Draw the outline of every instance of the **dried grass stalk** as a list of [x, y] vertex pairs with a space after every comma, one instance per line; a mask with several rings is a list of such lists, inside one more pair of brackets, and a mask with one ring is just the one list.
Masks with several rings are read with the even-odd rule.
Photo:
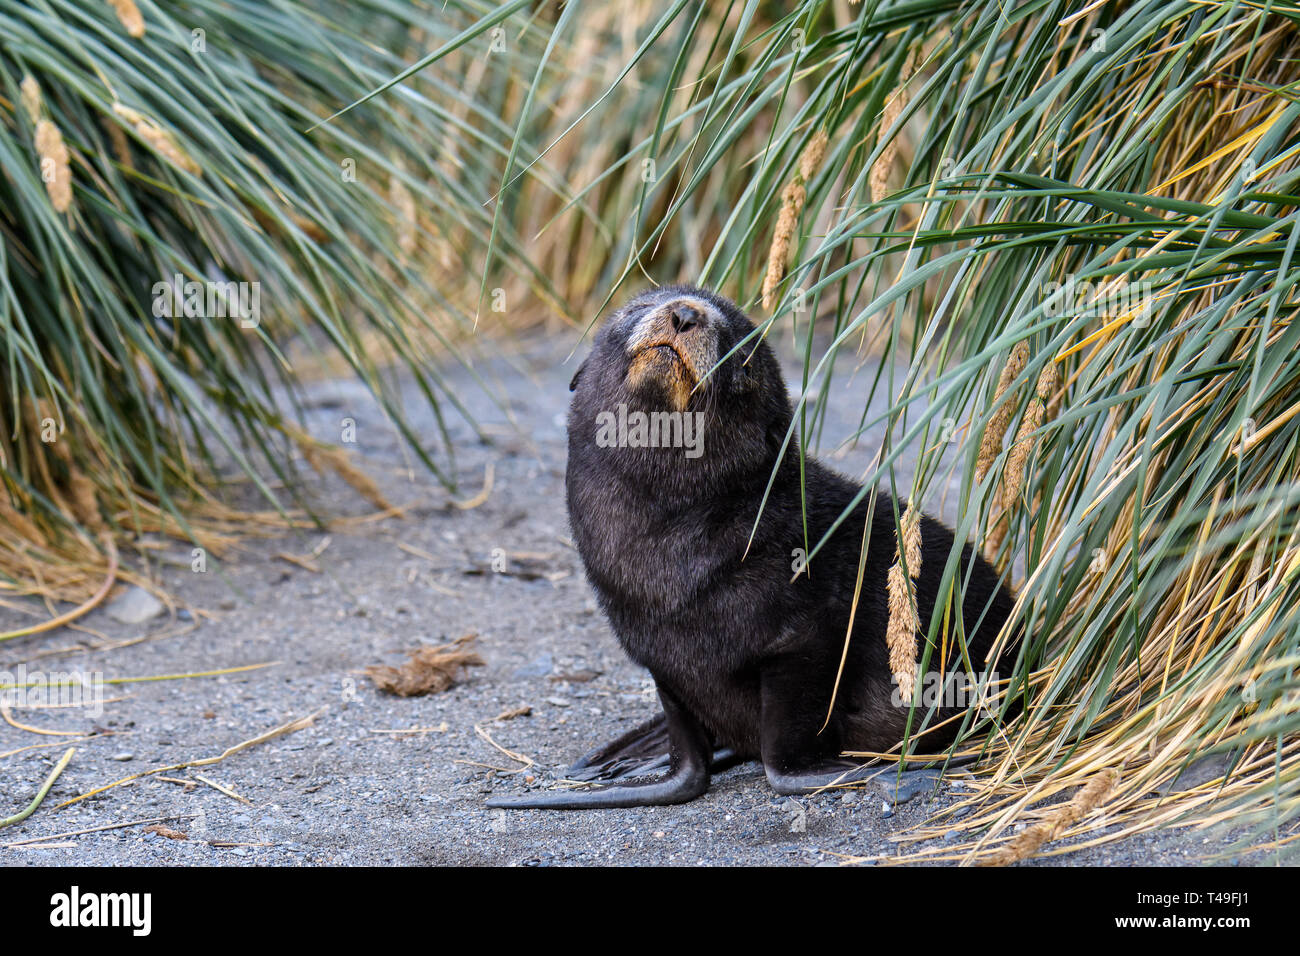
[[1014, 346], [1006, 364], [1000, 374], [993, 401], [994, 414], [983, 434], [976, 465], [976, 481], [982, 481], [993, 461], [1001, 450], [1004, 436], [1014, 410], [1012, 403], [1003, 401], [1006, 391], [1028, 362], [1029, 350], [1027, 342], [1021, 341]]
[[37, 123], [40, 118], [42, 99], [41, 87], [31, 75], [25, 75], [20, 85], [20, 100], [32, 123]]
[[154, 151], [176, 167], [198, 177], [204, 172], [197, 162], [183, 149], [178, 145], [172, 134], [164, 130], [153, 121], [137, 111], [119, 103], [115, 103], [113, 107], [114, 113], [130, 125], [138, 137], [142, 140]]
[[395, 172], [390, 178], [389, 189], [389, 199], [395, 213], [398, 232], [398, 245], [403, 256], [409, 256], [414, 252], [416, 245], [416, 204], [410, 191]]
[[824, 130], [818, 130], [807, 145], [800, 157], [796, 174], [784, 189], [782, 196], [782, 203], [768, 256], [767, 269], [762, 288], [763, 308], [772, 309], [776, 303], [776, 290], [785, 276], [786, 267], [799, 216], [806, 202], [806, 184], [815, 174], [825, 156], [828, 146], [828, 136]]
[[1058, 368], [1054, 361], [1050, 361], [1040, 374], [1035, 394], [1027, 408], [1008, 456], [1007, 464], [1002, 477], [1001, 502], [1004, 510], [1009, 510], [1019, 497], [1023, 489], [1026, 465], [1034, 446], [1033, 434], [1043, 425], [1047, 403], [1057, 388]]
[[145, 25], [143, 17], [134, 0], [107, 0], [116, 13], [119, 20], [130, 36], [137, 39], [143, 37], [145, 33]]
[[393, 506], [385, 497], [371, 478], [353, 464], [347, 452], [341, 447], [320, 441], [293, 426], [285, 424], [282, 429], [296, 444], [311, 467], [320, 474], [332, 471], [337, 474], [350, 486], [380, 510], [390, 510]]
[[[895, 561], [889, 571], [887, 581], [889, 616], [886, 638], [889, 651], [889, 664], [903, 700], [908, 702], [913, 694], [917, 672], [917, 634], [921, 626], [914, 594], [914, 583], [919, 573], [921, 561], [920, 513], [909, 503], [900, 521], [897, 537]], [[906, 572], [903, 566], [905, 558]]]
[[56, 212], [63, 213], [70, 207], [72, 196], [69, 154], [60, 131], [50, 120], [41, 120], [36, 124], [35, 147], [40, 159], [41, 175], [52, 205]]
[[1033, 855], [1043, 844], [1051, 841], [1102, 803], [1119, 782], [1120, 774], [1117, 769], [1109, 768], [1091, 778], [1087, 784], [1080, 789], [1069, 803], [1052, 811], [1048, 817], [1028, 828], [983, 861], [981, 865], [1002, 866], [1011, 864]]
[[869, 182], [871, 202], [880, 202], [888, 193], [888, 179], [897, 155], [898, 132], [891, 133], [908, 102], [906, 88], [914, 71], [917, 59], [917, 49], [911, 49], [900, 69], [901, 82], [886, 100], [882, 112], [877, 139], [877, 148], [884, 144], [870, 172]]
[[380, 690], [405, 697], [418, 696], [445, 691], [460, 681], [466, 668], [485, 666], [485, 661], [476, 653], [465, 648], [477, 639], [477, 634], [470, 633], [443, 645], [419, 648], [408, 652], [409, 661], [400, 668], [383, 665], [370, 665], [365, 668], [365, 672]]

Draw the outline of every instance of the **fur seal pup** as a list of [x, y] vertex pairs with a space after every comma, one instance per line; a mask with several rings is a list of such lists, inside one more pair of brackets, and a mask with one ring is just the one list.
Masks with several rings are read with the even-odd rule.
[[[881, 773], [839, 757], [843, 750], [886, 752], [902, 739], [909, 709], [897, 701], [885, 638], [889, 614], [886, 579], [895, 554], [894, 502], [883, 490], [877, 497], [859, 601], [835, 705], [826, 721], [853, 604], [868, 504], [863, 501], [797, 578], [791, 561], [796, 549], [819, 541], [863, 486], [808, 458], [804, 465], [808, 532], [805, 540], [799, 455], [795, 442], [781, 450], [793, 412], [777, 359], [750, 322], [734, 304], [707, 289], [677, 286], [644, 292], [610, 317], [572, 381], [566, 492], [574, 540], [596, 596], [624, 650], [655, 679], [664, 714], [584, 757], [570, 771], [571, 777], [614, 780], [600, 789], [543, 792], [489, 799], [488, 806], [575, 809], [669, 804], [691, 800], [706, 791], [711, 771], [733, 761], [760, 758], [772, 789], [788, 795]], [[979, 668], [1014, 603], [995, 570], [967, 544], [962, 551], [963, 619], [972, 666]], [[921, 519], [922, 563], [916, 583], [920, 620], [928, 625], [955, 535], [940, 521]], [[958, 720], [919, 738], [935, 754], [951, 743]], [[931, 725], [965, 710], [950, 706], [930, 717]], [[754, 524], [776, 463], [780, 462], [756, 530]], [[659, 777], [639, 776], [663, 767]], [[918, 707], [913, 734], [924, 715]]]

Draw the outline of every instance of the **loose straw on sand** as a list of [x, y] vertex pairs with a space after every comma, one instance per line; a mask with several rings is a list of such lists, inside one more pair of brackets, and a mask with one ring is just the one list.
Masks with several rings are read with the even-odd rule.
[[61, 809], [131, 781], [152, 775], [165, 774], [184, 769], [209, 766], [220, 762], [231, 756], [284, 735], [296, 732], [312, 725], [328, 708], [322, 707], [309, 715], [287, 722], [260, 735], [232, 746], [216, 756], [194, 760], [157, 768], [128, 776], [81, 794], [58, 805], [55, 809]]
[[21, 822], [26, 819], [41, 805], [52, 786], [67, 766], [75, 752], [75, 748], [68, 748], [47, 777], [33, 800], [24, 810], [17, 814], [0, 820], [0, 828], [4, 828]]
[[0, 641], [5, 641], [20, 637], [51, 630], [64, 625], [86, 614], [100, 604], [111, 590], [117, 579], [118, 563], [118, 553], [112, 535], [105, 533], [103, 537], [108, 553], [109, 565], [104, 582], [97, 591], [88, 601], [66, 613], [55, 617], [37, 625], [8, 632], [0, 633]]
[[800, 157], [798, 170], [786, 187], [782, 196], [782, 204], [769, 252], [767, 269], [762, 288], [763, 308], [772, 309], [777, 301], [776, 291], [785, 275], [787, 261], [799, 216], [806, 201], [806, 185], [820, 166], [828, 148], [828, 137], [825, 131], [819, 129], [808, 143]]
[[[911, 700], [916, 680], [917, 666], [916, 656], [917, 646], [916, 636], [920, 628], [919, 616], [914, 594], [914, 584], [921, 566], [921, 543], [919, 513], [909, 501], [898, 528], [895, 561], [889, 571], [887, 580], [889, 616], [886, 638], [889, 651], [889, 664], [902, 698], [906, 702]], [[905, 557], [906, 572], [902, 562]]]
[[1110, 768], [1099, 773], [1080, 789], [1069, 803], [1053, 810], [1047, 818], [1026, 829], [1012, 840], [981, 862], [982, 866], [1004, 866], [1017, 862], [1034, 854], [1043, 844], [1051, 841], [1102, 803], [1119, 782], [1120, 775], [1118, 769]]

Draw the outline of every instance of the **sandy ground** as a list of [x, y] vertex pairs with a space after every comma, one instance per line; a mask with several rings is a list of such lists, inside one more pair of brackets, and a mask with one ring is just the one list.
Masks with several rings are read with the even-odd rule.
[[[269, 666], [226, 676], [111, 685], [100, 715], [77, 709], [14, 711], [20, 723], [94, 739], [59, 738], [0, 724], [0, 817], [26, 806], [66, 745], [77, 752], [43, 806], [23, 824], [0, 831], [0, 865], [630, 864], [836, 864], [843, 854], [888, 856], [899, 852], [895, 838], [956, 798], [951, 786], [893, 807], [875, 789], [795, 800], [775, 796], [756, 764], [722, 773], [705, 796], [685, 806], [586, 812], [501, 811], [483, 807], [486, 794], [548, 784], [576, 756], [651, 715], [656, 705], [647, 674], [627, 661], [597, 610], [569, 541], [563, 496], [564, 414], [574, 362], [563, 364], [570, 343], [532, 343], [512, 359], [487, 361], [477, 371], [509, 400], [498, 407], [462, 368], [446, 373], [485, 433], [452, 419], [462, 501], [480, 491], [489, 462], [495, 472], [491, 493], [479, 507], [464, 509], [408, 456], [363, 389], [347, 382], [308, 387], [308, 424], [319, 437], [337, 440], [342, 418], [357, 420], [357, 451], [392, 501], [411, 505], [404, 517], [249, 542], [237, 559], [195, 574], [181, 546], [160, 570], [162, 583], [194, 612], [126, 626], [97, 609], [76, 627], [0, 644], [0, 671], [83, 672], [111, 678], [198, 672], [273, 662]], [[404, 699], [380, 693], [362, 673], [366, 664], [401, 664], [404, 650], [469, 634], [487, 663], [464, 683], [440, 695]], [[1041, 863], [1187, 865], [1226, 845], [1223, 836], [1171, 829]], [[206, 766], [153, 775], [60, 809], [57, 804], [131, 774], [212, 756], [288, 721], [323, 710], [313, 725]], [[850, 382], [847, 368], [838, 385], [823, 450], [857, 423], [869, 369]], [[365, 503], [333, 479], [315, 484], [319, 502], [335, 513], [366, 514]], [[136, 825], [61, 838], [43, 846], [13, 846], [36, 837], [159, 818], [188, 839], [172, 839]], [[0, 632], [45, 617], [33, 604], [24, 612], [0, 607]], [[865, 445], [833, 459], [843, 471], [860, 474], [875, 449]], [[321, 549], [314, 572], [277, 557]], [[423, 429], [434, 425], [412, 389], [411, 413]], [[519, 766], [485, 737], [536, 762], [520, 773]], [[490, 570], [496, 548], [509, 555], [506, 574]], [[494, 723], [494, 716], [525, 705], [532, 714]], [[94, 649], [147, 636], [131, 646]]]

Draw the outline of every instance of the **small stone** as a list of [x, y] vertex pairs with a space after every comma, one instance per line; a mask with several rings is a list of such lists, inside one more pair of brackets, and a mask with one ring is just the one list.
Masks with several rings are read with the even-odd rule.
[[917, 770], [904, 773], [901, 783], [895, 774], [883, 775], [874, 779], [876, 784], [883, 792], [886, 799], [895, 804], [908, 802], [918, 796], [934, 791], [941, 776], [938, 770]]
[[552, 655], [547, 652], [535, 658], [527, 664], [515, 670], [513, 675], [515, 679], [523, 679], [543, 677], [551, 673], [554, 666], [554, 660]]
[[128, 624], [141, 624], [153, 619], [163, 613], [164, 605], [149, 592], [138, 586], [132, 585], [112, 600], [105, 609], [109, 616], [120, 622]]
[[133, 760], [135, 755], [130, 752], [121, 752], [110, 757], [113, 761], [125, 762]]

